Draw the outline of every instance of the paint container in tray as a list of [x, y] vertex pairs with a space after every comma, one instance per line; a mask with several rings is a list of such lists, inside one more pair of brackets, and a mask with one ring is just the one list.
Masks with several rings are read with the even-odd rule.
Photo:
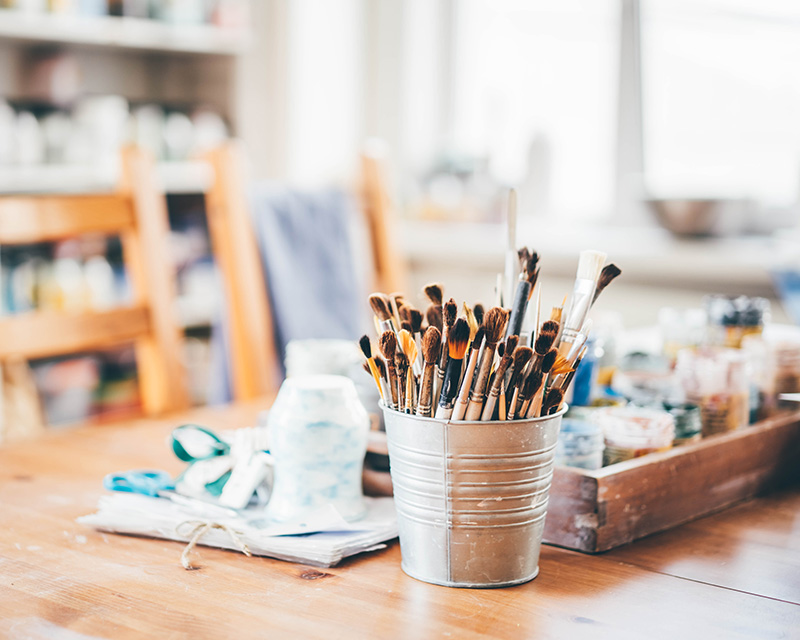
[[757, 419], [764, 419], [775, 413], [780, 408], [795, 408], [794, 403], [784, 404], [778, 398], [780, 394], [796, 393], [800, 392], [800, 342], [797, 335], [787, 336], [766, 334], [762, 336], [746, 336], [742, 342], [742, 350], [747, 354], [753, 375], [753, 381], [757, 388], [758, 408]]
[[626, 406], [598, 409], [594, 414], [593, 419], [603, 432], [605, 441], [604, 466], [631, 459], [653, 452], [671, 449], [675, 434], [674, 418], [669, 412], [654, 409]]
[[702, 427], [700, 407], [692, 403], [677, 403], [663, 402], [664, 409], [672, 415], [675, 423], [675, 436], [673, 442], [673, 446], [677, 446], [700, 440]]
[[704, 347], [706, 348], [681, 350], [678, 354], [675, 372], [688, 401], [700, 406], [703, 437], [735, 430], [745, 427], [749, 424], [750, 388], [750, 376], [746, 354], [738, 349]]
[[704, 297], [704, 305], [708, 321], [706, 343], [713, 346], [733, 348], [740, 348], [742, 340], [746, 335], [761, 335], [770, 310], [770, 303], [766, 298], [744, 296], [732, 297], [721, 295], [712, 295]]
[[521, 420], [483, 422], [453, 421], [419, 417], [384, 408], [395, 503], [397, 511], [403, 571], [416, 579], [445, 586], [479, 588], [508, 586], [529, 581], [538, 574], [538, 562], [561, 418], [566, 410], [566, 405], [558, 413], [545, 417]]
[[572, 408], [564, 418], [563, 417], [555, 457], [555, 464], [559, 466], [567, 466], [591, 470], [600, 469], [603, 465], [604, 439], [602, 429], [591, 417], [594, 409]]

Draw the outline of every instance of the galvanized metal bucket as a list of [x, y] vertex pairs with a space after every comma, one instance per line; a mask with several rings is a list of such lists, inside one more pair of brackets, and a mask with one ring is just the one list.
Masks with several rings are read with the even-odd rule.
[[403, 571], [416, 579], [440, 585], [477, 588], [509, 586], [532, 580], [538, 573], [538, 562], [552, 476], [554, 456], [564, 406], [557, 414], [540, 418], [499, 422], [454, 422], [413, 416], [384, 408], [392, 480], [398, 520]]

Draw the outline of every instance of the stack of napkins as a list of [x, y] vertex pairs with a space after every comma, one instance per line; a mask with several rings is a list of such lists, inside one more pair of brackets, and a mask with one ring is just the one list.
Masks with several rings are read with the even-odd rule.
[[[392, 498], [365, 498], [368, 510], [364, 518], [352, 523], [345, 521], [333, 507], [329, 505], [301, 519], [280, 523], [271, 522], [264, 515], [263, 509], [241, 510], [237, 516], [227, 515], [211, 518], [197, 509], [165, 499], [121, 492], [101, 497], [97, 513], [78, 518], [79, 522], [107, 532], [136, 535], [180, 541], [189, 541], [193, 527], [206, 521], [227, 525], [249, 549], [252, 554], [323, 567], [334, 566], [344, 557], [385, 547], [384, 542], [397, 537], [397, 522]], [[238, 550], [239, 546], [227, 531], [217, 528], [209, 528], [198, 541], [199, 545]]]

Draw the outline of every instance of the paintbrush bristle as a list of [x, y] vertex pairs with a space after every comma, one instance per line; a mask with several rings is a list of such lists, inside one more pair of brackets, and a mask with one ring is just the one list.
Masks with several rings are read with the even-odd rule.
[[568, 360], [563, 355], [559, 353], [556, 357], [554, 362], [550, 370], [553, 375], [557, 375], [569, 373], [575, 370], [570, 364]]
[[551, 349], [543, 356], [541, 366], [541, 371], [544, 373], [549, 373], [551, 370], [555, 362], [558, 355], [558, 349]]
[[390, 331], [384, 331], [379, 340], [379, 347], [382, 354], [387, 361], [387, 366], [390, 362], [394, 363], [394, 355], [397, 349], [397, 338], [394, 332]]
[[519, 336], [515, 335], [514, 336], [510, 336], [506, 339], [505, 344], [505, 353], [513, 354], [518, 345], [519, 340]]
[[474, 338], [478, 330], [479, 325], [476, 319], [472, 310], [464, 301], [463, 308], [466, 319], [470, 328], [470, 340], [474, 340]]
[[557, 337], [557, 332], [546, 331], [542, 330], [535, 340], [534, 347], [536, 354], [543, 357], [551, 348]]
[[472, 338], [472, 349], [476, 350], [480, 348], [483, 342], [485, 335], [485, 330], [483, 327], [479, 327], [476, 332]]
[[432, 326], [427, 328], [422, 338], [421, 348], [424, 361], [430, 364], [438, 362], [441, 354], [442, 344], [441, 332], [436, 327]]
[[551, 388], [547, 393], [542, 409], [542, 415], [548, 415], [556, 409], [562, 402], [564, 394], [562, 390], [558, 388]]
[[408, 313], [408, 321], [412, 327], [412, 333], [420, 333], [422, 325], [423, 319], [423, 315], [421, 311], [415, 308], [407, 306], [403, 308], [406, 309]]
[[403, 352], [410, 362], [415, 362], [417, 355], [417, 347], [412, 333], [406, 329], [402, 329], [397, 336], [400, 349]]
[[544, 376], [542, 372], [534, 370], [530, 372], [523, 383], [523, 387], [521, 393], [522, 397], [526, 399], [531, 398], [538, 391], [542, 384]]
[[370, 339], [367, 335], [363, 335], [359, 341], [359, 345], [364, 356], [368, 359], [372, 357], [372, 351]]
[[389, 320], [391, 316], [386, 296], [380, 293], [376, 293], [369, 296], [369, 303], [375, 315], [381, 321]]
[[554, 306], [551, 311], [550, 317], [550, 321], [552, 321], [560, 324], [563, 313], [563, 305], [561, 306]]
[[396, 352], [394, 358], [395, 366], [398, 371], [398, 375], [403, 375], [407, 370], [409, 365], [409, 361], [407, 357], [404, 353], [400, 352]]
[[541, 334], [545, 332], [557, 334], [560, 330], [560, 326], [559, 322], [552, 320], [546, 320], [542, 325], [540, 330]]
[[448, 354], [450, 359], [459, 360], [463, 359], [469, 343], [469, 326], [467, 322], [464, 318], [458, 318], [454, 323], [452, 328], [448, 334]]
[[524, 369], [530, 361], [533, 355], [533, 351], [528, 347], [524, 346], [520, 346], [515, 349], [513, 353], [512, 384], [518, 379]]
[[433, 305], [440, 307], [442, 306], [443, 298], [443, 286], [438, 283], [433, 283], [425, 286], [424, 289], [424, 293]]
[[442, 307], [431, 304], [426, 311], [426, 319], [429, 326], [437, 328], [441, 334], [443, 327]]
[[445, 326], [449, 329], [451, 329], [456, 321], [458, 310], [457, 304], [453, 298], [449, 300], [444, 304], [443, 309], [443, 321]]
[[621, 269], [613, 264], [607, 264], [602, 270], [598, 279], [595, 292], [594, 301], [600, 293], [617, 277], [621, 274]]
[[372, 372], [368, 362], [364, 361], [362, 364], [362, 367], [366, 373], [367, 372], [372, 378]]
[[483, 305], [480, 303], [476, 303], [473, 308], [473, 312], [478, 325], [481, 325], [483, 322], [485, 311]]
[[580, 254], [576, 278], [581, 279], [591, 280], [595, 282], [597, 281], [607, 257], [606, 253], [594, 250], [584, 250]]
[[401, 323], [401, 329], [413, 334], [411, 322], [404, 321], [402, 322]]
[[380, 377], [385, 380], [387, 379], [387, 375], [386, 366], [384, 360], [379, 356], [375, 356], [374, 361], [378, 370]]
[[493, 307], [485, 314], [483, 325], [485, 329], [486, 343], [494, 348], [502, 336], [509, 316], [509, 311], [500, 307]]

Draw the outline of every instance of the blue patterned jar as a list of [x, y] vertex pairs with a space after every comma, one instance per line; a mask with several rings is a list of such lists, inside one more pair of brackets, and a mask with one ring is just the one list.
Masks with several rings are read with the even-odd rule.
[[270, 449], [275, 461], [273, 491], [267, 508], [269, 517], [277, 521], [300, 518], [328, 504], [332, 504], [344, 518], [351, 521], [362, 517], [366, 510], [362, 490], [362, 470], [369, 428], [369, 418], [359, 399], [353, 382], [344, 376], [314, 375], [287, 379], [282, 386], [267, 421], [270, 437]]

